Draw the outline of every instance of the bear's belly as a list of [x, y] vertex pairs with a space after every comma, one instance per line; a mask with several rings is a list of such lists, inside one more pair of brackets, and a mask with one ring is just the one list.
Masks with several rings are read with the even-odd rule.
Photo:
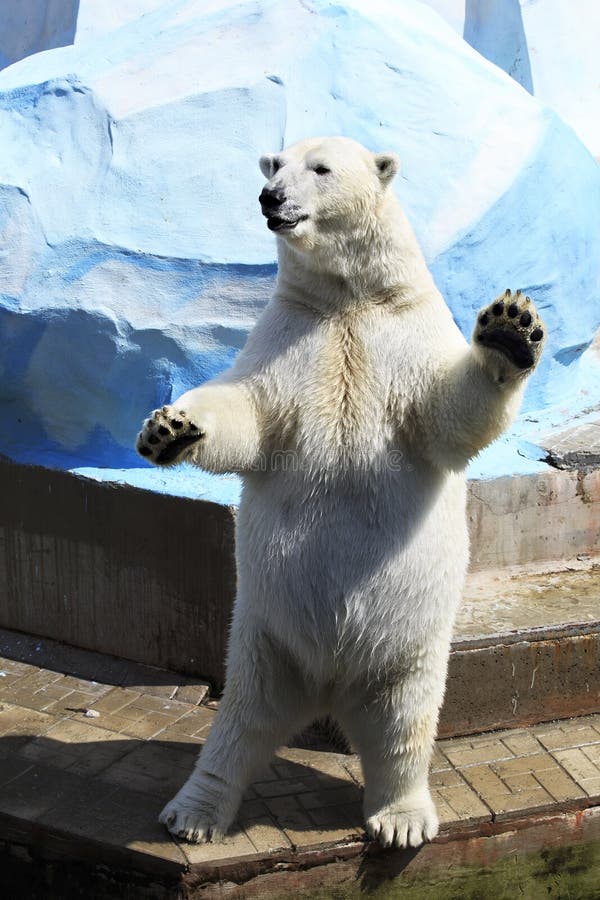
[[325, 677], [337, 678], [340, 672], [330, 669], [363, 667], [377, 644], [379, 660], [383, 663], [387, 655], [397, 658], [403, 647], [418, 646], [428, 639], [432, 628], [439, 631], [452, 622], [461, 591], [469, 553], [465, 511], [465, 484], [463, 475], [446, 475], [417, 465], [397, 471], [385, 471], [370, 479], [366, 473], [349, 472], [343, 476], [314, 478], [305, 472], [272, 472], [253, 475], [246, 479], [238, 521], [237, 547], [239, 576], [239, 601], [249, 606], [258, 620], [303, 659], [311, 659]]

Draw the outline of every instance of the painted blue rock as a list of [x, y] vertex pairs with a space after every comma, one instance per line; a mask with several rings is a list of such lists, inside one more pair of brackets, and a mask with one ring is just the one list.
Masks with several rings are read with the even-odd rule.
[[523, 414], [513, 434], [483, 456], [472, 471], [497, 474], [541, 465], [516, 453], [538, 433], [586, 410], [600, 387], [600, 360], [591, 343], [600, 323], [600, 168], [567, 126], [459, 38], [437, 13], [414, 0], [354, 0], [345, 2], [260, 0], [235, 4], [221, 0], [174, 0], [82, 42], [30, 56], [0, 72], [0, 361], [2, 372], [0, 451], [17, 459], [64, 467], [169, 491], [236, 499], [236, 479], [206, 479], [188, 469], [166, 474], [144, 466], [131, 449], [144, 414], [229, 365], [268, 297], [275, 277], [275, 243], [265, 228], [256, 200], [262, 184], [257, 157], [311, 134], [346, 134], [377, 150], [395, 149], [404, 163], [396, 188], [419, 236], [435, 276], [465, 334], [469, 335], [477, 308], [506, 287], [521, 287], [535, 298], [550, 332], [544, 361], [529, 388]]

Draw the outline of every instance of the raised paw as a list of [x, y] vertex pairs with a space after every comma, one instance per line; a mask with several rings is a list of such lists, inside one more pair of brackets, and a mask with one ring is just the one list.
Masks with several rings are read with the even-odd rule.
[[417, 847], [426, 842], [430, 841], [437, 835], [440, 825], [432, 802], [425, 806], [412, 809], [403, 806], [393, 807], [388, 807], [370, 816], [366, 822], [366, 831], [371, 839], [378, 839], [383, 847], [395, 847], [400, 848]]
[[169, 406], [165, 406], [159, 410], [155, 410], [145, 423], [136, 441], [136, 449], [138, 453], [149, 461], [157, 465], [167, 465], [175, 463], [179, 460], [185, 450], [196, 443], [204, 437], [204, 433], [200, 427], [192, 421], [185, 411], [175, 409]]
[[514, 294], [508, 289], [489, 306], [479, 312], [474, 333], [474, 340], [480, 348], [488, 348], [501, 354], [518, 370], [524, 373], [536, 366], [540, 358], [545, 338], [545, 329], [532, 301], [519, 290]]

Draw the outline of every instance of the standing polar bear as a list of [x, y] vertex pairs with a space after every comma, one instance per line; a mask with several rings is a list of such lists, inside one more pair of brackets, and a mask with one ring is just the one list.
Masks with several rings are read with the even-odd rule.
[[451, 632], [468, 561], [464, 470], [468, 460], [500, 434], [516, 413], [526, 380], [540, 357], [545, 334], [529, 297], [508, 291], [478, 315], [473, 341], [467, 345], [433, 281], [413, 233], [390, 186], [399, 164], [393, 154], [374, 154], [348, 138], [309, 139], [259, 161], [267, 182], [259, 198], [269, 229], [277, 235], [279, 266], [276, 290], [231, 370], [151, 414], [138, 438], [137, 451], [158, 466], [186, 460], [212, 472], [240, 472], [244, 483], [237, 530], [238, 591], [231, 631], [225, 691], [211, 732], [190, 778], [160, 816], [173, 834], [197, 842], [220, 838], [231, 825], [248, 784], [278, 746], [312, 719], [331, 713], [360, 754], [365, 781], [364, 808], [367, 832], [386, 846], [415, 847], [437, 835], [438, 822], [426, 779], [443, 694]]

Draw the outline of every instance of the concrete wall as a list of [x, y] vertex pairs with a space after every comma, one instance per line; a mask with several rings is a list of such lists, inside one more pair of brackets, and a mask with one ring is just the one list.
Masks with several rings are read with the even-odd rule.
[[[217, 686], [222, 684], [227, 631], [235, 592], [234, 510], [230, 507], [97, 482], [37, 467], [17, 465], [7, 460], [0, 461], [0, 625], [205, 678]], [[600, 542], [600, 469], [585, 473], [554, 472], [547, 478], [530, 476], [471, 483], [468, 511], [472, 540], [472, 568], [493, 568], [599, 552]]]

